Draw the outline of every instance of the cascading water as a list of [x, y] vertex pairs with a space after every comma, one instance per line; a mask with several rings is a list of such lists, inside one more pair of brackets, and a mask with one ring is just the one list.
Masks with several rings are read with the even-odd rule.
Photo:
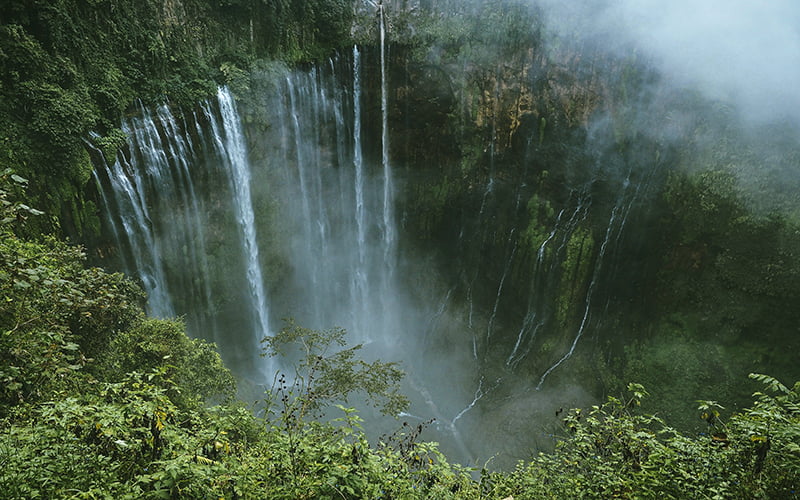
[[[143, 146], [133, 149], [129, 157], [119, 154], [113, 165], [105, 165], [105, 177], [110, 186], [109, 195], [103, 197], [109, 204], [105, 212], [109, 218], [116, 214], [119, 220], [110, 222], [116, 239], [116, 246], [122, 254], [121, 259], [127, 273], [138, 276], [148, 298], [148, 313], [157, 317], [167, 317], [175, 315], [162, 258], [164, 246], [170, 244], [154, 237], [153, 219], [150, 215], [151, 206], [145, 200], [145, 193], [154, 186], [163, 184], [168, 191], [172, 191], [171, 175], [165, 176], [164, 171], [169, 172], [167, 151], [170, 147], [161, 142], [156, 123], [149, 113], [143, 112], [140, 118], [123, 124], [123, 131], [130, 137], [131, 143]], [[97, 183], [102, 182], [96, 174]], [[156, 116], [163, 116], [163, 111]], [[180, 231], [187, 229], [183, 226]]]
[[616, 205], [612, 211], [603, 242], [602, 241], [601, 246], [588, 288], [584, 302], [585, 304], [584, 311], [576, 334], [573, 341], [570, 345], [569, 350], [551, 366], [547, 369], [541, 377], [536, 387], [537, 390], [540, 390], [546, 379], [552, 372], [573, 355], [578, 342], [583, 335], [587, 326], [591, 309], [592, 302], [602, 267], [603, 261], [610, 238], [613, 232], [617, 228], [616, 224], [617, 220], [617, 209]]
[[[147, 306], [149, 313], [160, 318], [184, 314], [190, 333], [216, 341], [239, 365], [243, 375], [262, 379], [269, 371], [260, 360], [250, 358], [261, 337], [269, 331], [265, 290], [260, 268], [252, 207], [249, 198], [249, 171], [238, 116], [228, 92], [220, 88], [217, 105], [220, 116], [207, 104], [202, 117], [188, 116], [183, 124], [165, 105], [153, 112], [140, 106], [140, 117], [124, 121], [122, 128], [129, 138], [128, 150], [119, 152], [114, 164], [103, 164], [95, 177], [106, 204], [105, 210], [122, 266], [129, 275], [138, 277], [148, 297]], [[234, 279], [238, 274], [248, 283], [249, 292], [234, 300], [222, 298], [223, 286], [219, 286], [220, 280]], [[210, 198], [208, 186], [220, 177], [228, 179], [232, 195], [223, 203], [215, 191]], [[213, 219], [230, 206], [237, 219], [221, 225], [240, 228], [235, 234], [225, 233]], [[242, 316], [251, 316], [253, 320], [242, 320]], [[215, 234], [206, 233], [209, 227]], [[220, 256], [227, 264], [220, 264]]]
[[518, 247], [518, 241], [514, 235], [515, 229], [512, 229], [508, 238], [508, 245], [511, 249], [510, 254], [506, 260], [506, 264], [503, 271], [498, 287], [496, 297], [488, 323], [486, 335], [486, 342], [490, 341], [499, 306], [505, 283], [507, 278]]
[[[253, 348], [257, 348], [260, 339], [270, 334], [270, 329], [266, 295], [259, 257], [259, 249], [255, 226], [255, 216], [250, 192], [251, 186], [250, 167], [239, 120], [232, 97], [226, 89], [220, 88], [217, 95], [222, 119], [222, 130], [213, 118], [210, 111], [206, 108], [207, 114], [214, 134], [214, 143], [217, 147], [219, 156], [227, 160], [223, 162], [230, 172], [229, 178], [234, 196], [236, 218], [241, 231], [247, 279], [253, 312], [256, 319], [256, 327], [252, 341]], [[270, 376], [270, 370], [265, 369], [262, 374]]]
[[387, 52], [386, 45], [386, 31], [384, 6], [382, 2], [378, 7], [380, 16], [380, 61], [381, 83], [381, 161], [383, 172], [383, 222], [382, 226], [383, 232], [384, 252], [389, 278], [393, 274], [394, 266], [394, 249], [396, 238], [393, 204], [394, 190], [389, 152], [388, 100], [388, 83], [386, 63]]
[[388, 118], [389, 111], [388, 104], [389, 91], [388, 86], [386, 32], [385, 7], [382, 1], [378, 6], [380, 35], [380, 67], [381, 89], [381, 162], [383, 177], [383, 204], [382, 209], [383, 255], [385, 272], [382, 276], [383, 280], [380, 292], [384, 314], [384, 320], [386, 324], [396, 324], [400, 319], [399, 315], [393, 314], [395, 310], [391, 303], [394, 299], [394, 278], [396, 263], [396, 245], [397, 235], [394, 211], [394, 185], [390, 157], [389, 129]]
[[368, 302], [368, 288], [366, 268], [366, 258], [367, 250], [366, 231], [367, 225], [364, 189], [365, 185], [365, 178], [363, 154], [361, 140], [362, 132], [361, 109], [361, 56], [358, 46], [353, 46], [353, 161], [355, 180], [354, 184], [355, 206], [356, 236], [358, 265], [352, 277], [352, 295], [361, 307], [353, 319], [355, 327], [360, 331], [365, 331], [365, 325], [360, 324], [357, 318], [365, 317], [366, 313], [365, 307]]
[[293, 304], [307, 303], [294, 310], [285, 311], [307, 326], [321, 329], [336, 325], [345, 326], [353, 337], [361, 341], [378, 340], [391, 343], [395, 327], [388, 319], [397, 293], [392, 284], [393, 251], [391, 234], [396, 231], [391, 206], [392, 200], [386, 198], [386, 175], [391, 175], [387, 164], [367, 161], [364, 154], [362, 124], [361, 53], [354, 47], [351, 65], [346, 58], [337, 58], [328, 65], [305, 72], [297, 71], [286, 76], [283, 86], [283, 98], [275, 102], [276, 121], [286, 116], [290, 122], [281, 128], [289, 139], [281, 141], [286, 164], [269, 167], [275, 176], [288, 175], [291, 180], [286, 192], [281, 194], [289, 230], [297, 236], [286, 253], [291, 256], [293, 271]]
[[[119, 253], [129, 273], [140, 278], [150, 297], [150, 310], [164, 316], [184, 314], [191, 333], [215, 340], [233, 369], [262, 381], [274, 369], [255, 356], [258, 339], [271, 330], [270, 317], [293, 317], [298, 324], [312, 328], [345, 327], [355, 342], [369, 343], [369, 355], [401, 360], [408, 371], [414, 414], [436, 416], [444, 436], [465, 461], [480, 454], [464, 436], [484, 425], [493, 404], [509, 404], [507, 395], [526, 383], [518, 376], [523, 371], [534, 381], [527, 389], [547, 389], [553, 371], [566, 365], [587, 331], [608, 259], [619, 242], [634, 198], [623, 189], [602, 233], [595, 231], [598, 242], [586, 275], [567, 278], [565, 264], [577, 240], [591, 238], [590, 222], [601, 219], [590, 201], [589, 185], [572, 189], [559, 210], [542, 219], [538, 237], [526, 233], [523, 215], [533, 192], [522, 183], [510, 189], [508, 180], [495, 173], [494, 137], [488, 147], [490, 167], [487, 183], [478, 185], [473, 207], [465, 205], [455, 280], [431, 285], [444, 298], [433, 300], [408, 285], [420, 271], [398, 249], [399, 232], [395, 212], [395, 179], [390, 160], [389, 91], [383, 11], [381, 7], [381, 54], [357, 48], [306, 71], [286, 71], [273, 79], [273, 92], [258, 103], [262, 126], [243, 129], [240, 115], [253, 109], [237, 110], [230, 92], [220, 88], [216, 101], [203, 104], [200, 113], [173, 116], [166, 105], [123, 124], [131, 143], [115, 164], [106, 166], [97, 177]], [[577, 327], [562, 318], [556, 295], [569, 284], [584, 299]], [[508, 226], [497, 225], [497, 215], [505, 210], [515, 214]], [[527, 266], [528, 284], [521, 284], [517, 274]], [[490, 254], [496, 261], [481, 260]]]

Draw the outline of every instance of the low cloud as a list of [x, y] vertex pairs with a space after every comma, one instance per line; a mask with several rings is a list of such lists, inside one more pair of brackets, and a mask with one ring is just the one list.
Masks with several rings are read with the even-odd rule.
[[758, 122], [789, 118], [800, 122], [800, 5], [796, 0], [772, 0], [768, 2], [755, 2], [748, 0], [584, 0], [577, 2], [563, 2], [559, 0], [538, 0], [556, 31], [586, 37], [611, 49], [622, 46], [634, 49], [655, 64], [674, 85], [698, 90], [711, 99], [721, 100], [734, 105], [744, 118]]

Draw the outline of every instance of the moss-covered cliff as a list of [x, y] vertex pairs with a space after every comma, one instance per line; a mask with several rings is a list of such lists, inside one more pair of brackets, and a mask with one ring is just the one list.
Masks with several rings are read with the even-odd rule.
[[48, 231], [60, 225], [62, 232], [78, 239], [91, 238], [98, 230], [95, 205], [83, 194], [91, 175], [92, 165], [84, 142], [93, 132], [101, 135], [90, 140], [111, 155], [125, 142], [117, 127], [121, 115], [134, 107], [137, 101], [152, 102], [168, 101], [188, 107], [213, 94], [217, 85], [236, 78], [257, 57], [281, 58], [293, 61], [316, 58], [347, 42], [353, 14], [352, 3], [344, 0], [263, 2], [251, 0], [172, 0], [168, 1], [100, 0], [87, 1], [60, 0], [56, 1], [6, 1], [0, 7], [0, 168], [10, 168], [32, 180], [34, 204], [50, 213], [51, 219], [39, 223]]
[[[521, 2], [451, 7], [457, 14], [448, 16], [397, 14], [395, 44], [390, 47], [392, 158], [406, 176], [400, 209], [410, 250], [438, 256], [439, 270], [465, 303], [483, 304], [484, 328], [507, 332], [491, 336], [492, 349], [519, 353], [527, 338], [522, 333], [533, 309], [551, 318], [549, 336], [540, 328], [524, 363], [510, 356], [511, 366], [535, 380], [577, 346], [570, 369], [583, 382], [596, 379], [598, 391], [617, 391], [632, 378], [659, 389], [653, 408], [673, 416], [690, 414], [685, 395], [702, 393], [709, 397], [745, 398], [752, 389], [737, 383], [750, 371], [775, 371], [789, 378], [800, 376], [791, 354], [799, 347], [798, 310], [793, 305], [800, 288], [796, 233], [800, 224], [797, 207], [798, 176], [791, 171], [798, 157], [797, 126], [789, 121], [753, 123], [726, 105], [674, 85], [634, 51], [607, 51], [576, 33], [549, 32], [540, 12]], [[666, 372], [672, 383], [662, 384]]]

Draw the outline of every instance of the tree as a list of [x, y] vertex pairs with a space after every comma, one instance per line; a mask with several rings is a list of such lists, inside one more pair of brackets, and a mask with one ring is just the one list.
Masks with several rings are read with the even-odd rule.
[[284, 328], [273, 336], [263, 338], [264, 356], [281, 356], [285, 359], [300, 356], [293, 373], [288, 380], [285, 373], [276, 374], [276, 383], [269, 394], [271, 411], [280, 406], [283, 423], [288, 426], [296, 426], [312, 413], [338, 403], [347, 403], [349, 397], [357, 393], [365, 394], [369, 403], [386, 415], [396, 415], [408, 408], [409, 400], [399, 392], [399, 383], [404, 374], [396, 363], [377, 360], [370, 363], [356, 358], [356, 353], [362, 348], [361, 344], [346, 348], [346, 330], [338, 328], [321, 331], [300, 327], [290, 320]]

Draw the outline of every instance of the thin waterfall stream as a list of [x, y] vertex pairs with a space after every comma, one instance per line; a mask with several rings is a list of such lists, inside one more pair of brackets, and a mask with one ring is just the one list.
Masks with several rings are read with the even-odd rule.
[[353, 163], [355, 174], [354, 188], [357, 253], [358, 265], [352, 277], [353, 282], [352, 293], [360, 307], [357, 316], [354, 320], [354, 324], [359, 331], [364, 331], [365, 325], [360, 324], [358, 318], [365, 317], [368, 300], [368, 278], [366, 270], [367, 240], [367, 228], [365, 198], [365, 178], [363, 154], [361, 141], [362, 131], [361, 106], [361, 55], [358, 47], [354, 45], [353, 50]]
[[[261, 338], [270, 334], [270, 327], [264, 281], [259, 260], [259, 248], [255, 225], [255, 216], [251, 196], [250, 167], [239, 120], [232, 97], [227, 89], [220, 88], [217, 95], [222, 119], [222, 131], [215, 120], [210, 119], [214, 135], [214, 142], [217, 146], [219, 155], [227, 158], [225, 164], [230, 170], [230, 180], [235, 199], [236, 218], [239, 224], [246, 263], [246, 275], [251, 298], [252, 309], [256, 319], [256, 328], [254, 332], [252, 348], [257, 349]], [[264, 369], [264, 376], [271, 375], [270, 370]]]

